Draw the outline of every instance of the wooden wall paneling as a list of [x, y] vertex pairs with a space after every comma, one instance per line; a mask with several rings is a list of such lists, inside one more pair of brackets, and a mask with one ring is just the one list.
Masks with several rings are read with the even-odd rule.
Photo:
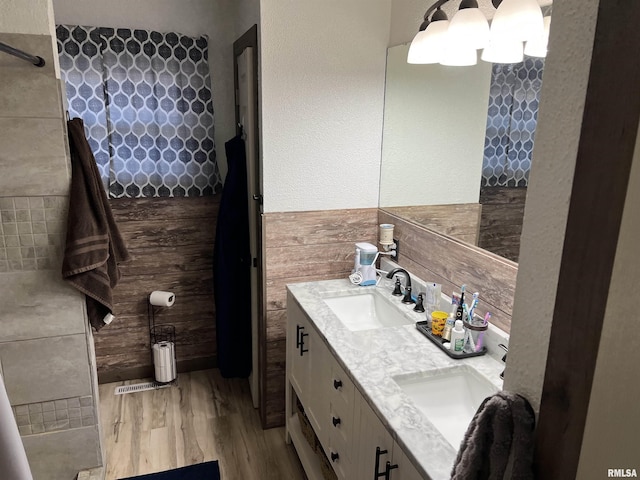
[[504, 257], [517, 262], [519, 257], [520, 244], [527, 188], [497, 187], [482, 187], [480, 193], [480, 202], [482, 206], [478, 246]]
[[492, 312], [492, 323], [509, 332], [510, 326], [517, 271], [517, 264], [491, 253], [414, 224], [384, 211], [380, 211], [379, 223], [393, 223], [395, 227], [394, 236], [400, 241], [400, 256], [397, 262], [427, 281], [435, 281], [442, 284], [444, 293], [449, 295], [454, 291], [459, 291], [462, 284], [466, 284], [467, 292], [480, 292], [479, 314], [483, 314], [488, 310]]
[[114, 291], [114, 308], [117, 314], [114, 322], [94, 335], [99, 379], [103, 383], [152, 375], [152, 366], [149, 342], [147, 304], [149, 292], [158, 289], [171, 291], [176, 294], [176, 302], [172, 307], [156, 309], [156, 324], [168, 323], [176, 326], [176, 348], [179, 371], [215, 366], [215, 310], [212, 265], [219, 196], [190, 198], [114, 199], [110, 201], [114, 216], [132, 257], [130, 261], [121, 264], [122, 279]]
[[261, 371], [261, 399], [260, 412], [264, 428], [284, 425], [284, 402], [286, 338], [286, 284], [347, 277], [353, 266], [354, 243], [362, 241], [377, 243], [378, 208], [322, 211], [269, 213], [264, 215], [265, 261], [265, 305], [266, 311], [264, 331], [264, 359]]
[[383, 210], [429, 229], [454, 237], [458, 239], [472, 244], [477, 245], [480, 226], [481, 210], [482, 206], [478, 203], [469, 203], [467, 204], [431, 205], [426, 205], [395, 207], [384, 207]]

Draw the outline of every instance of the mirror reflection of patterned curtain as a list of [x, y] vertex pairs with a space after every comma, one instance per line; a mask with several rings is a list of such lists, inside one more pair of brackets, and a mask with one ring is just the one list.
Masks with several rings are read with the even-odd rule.
[[61, 71], [65, 83], [70, 116], [83, 118], [87, 136], [110, 197], [163, 197], [211, 195], [220, 190], [222, 183], [217, 165], [213, 133], [214, 114], [207, 57], [208, 45], [206, 37], [194, 38], [175, 33], [161, 33], [152, 31], [59, 25], [56, 30]]
[[543, 58], [526, 58], [524, 62], [516, 64], [493, 64], [484, 151], [482, 187], [500, 186], [505, 187], [527, 187], [534, 141], [544, 64]]

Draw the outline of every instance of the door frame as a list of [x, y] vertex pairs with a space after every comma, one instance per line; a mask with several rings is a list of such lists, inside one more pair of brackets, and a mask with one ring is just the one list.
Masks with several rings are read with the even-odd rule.
[[258, 28], [256, 23], [233, 43], [234, 98], [236, 135], [241, 134], [241, 123], [238, 94], [239, 79], [237, 61], [239, 56], [250, 46], [253, 50], [253, 69], [256, 80], [254, 84], [254, 92], [256, 119], [253, 135], [255, 152], [255, 191], [260, 192], [259, 205], [259, 213], [257, 217], [256, 231], [258, 247], [257, 253], [258, 301], [258, 323], [257, 327], [258, 333], [258, 351], [251, 354], [258, 356], [258, 372], [254, 372], [258, 379], [259, 405], [259, 410], [263, 428], [266, 408], [265, 381], [264, 377], [266, 361], [265, 336], [265, 307], [264, 256], [262, 200], [262, 173], [260, 139], [260, 128], [261, 118], [259, 105], [258, 66]]

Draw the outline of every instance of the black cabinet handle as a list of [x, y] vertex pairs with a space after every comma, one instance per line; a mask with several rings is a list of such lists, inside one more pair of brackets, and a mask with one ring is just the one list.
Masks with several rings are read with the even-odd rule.
[[296, 348], [299, 348], [301, 344], [301, 333], [304, 329], [304, 327], [299, 325], [297, 325], [296, 328]]
[[374, 480], [376, 480], [381, 477], [387, 475], [387, 471], [380, 473], [380, 463], [379, 465], [381, 455], [388, 453], [388, 451], [387, 450], [383, 450], [378, 446], [377, 448], [376, 446], [375, 468]]
[[334, 389], [338, 390], [339, 389], [343, 386], [343, 384], [341, 380], [335, 380], [334, 378], [333, 386], [334, 384]]
[[335, 427], [337, 427], [340, 423], [341, 425], [341, 419], [336, 417], [332, 417], [332, 422], [334, 426]]
[[309, 334], [303, 333], [301, 333], [300, 336], [300, 346], [299, 344], [300, 352], [300, 356], [303, 356], [304, 353], [308, 352], [308, 349], [305, 349], [305, 345], [304, 338], [309, 336]]
[[390, 461], [387, 461], [386, 463], [385, 476], [385, 480], [390, 480], [390, 473], [392, 469], [397, 469], [398, 467], [398, 465], [396, 464], [392, 465]]
[[330, 456], [332, 461], [334, 462], [339, 459], [339, 454], [334, 452], [331, 452]]

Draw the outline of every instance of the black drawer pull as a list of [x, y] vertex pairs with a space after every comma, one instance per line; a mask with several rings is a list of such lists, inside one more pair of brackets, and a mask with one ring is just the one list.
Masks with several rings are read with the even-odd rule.
[[392, 469], [397, 469], [398, 467], [398, 465], [396, 464], [392, 465], [390, 461], [387, 461], [386, 464], [386, 468], [384, 473], [385, 477], [385, 480], [390, 480], [390, 473]]
[[299, 347], [300, 351], [300, 356], [303, 356], [303, 354], [309, 351], [309, 350], [305, 348], [305, 343], [304, 339], [310, 335], [302, 332], [300, 335], [300, 343]]
[[337, 427], [340, 423], [341, 425], [341, 419], [336, 417], [332, 417], [332, 422], [334, 426], [335, 427]]
[[334, 378], [333, 386], [334, 384], [334, 389], [338, 390], [338, 389], [342, 388], [343, 384], [344, 383], [340, 380], [335, 380]]
[[332, 461], [334, 462], [338, 460], [339, 458], [339, 454], [334, 452], [331, 452], [330, 456]]
[[380, 473], [380, 459], [381, 455], [386, 454], [388, 450], [383, 450], [378, 446], [376, 449], [375, 467], [374, 480], [376, 480], [381, 477], [383, 476], [387, 476], [388, 470], [384, 472]]
[[303, 328], [305, 327], [298, 325], [296, 327], [296, 347], [299, 348], [301, 344], [301, 331], [305, 329]]

